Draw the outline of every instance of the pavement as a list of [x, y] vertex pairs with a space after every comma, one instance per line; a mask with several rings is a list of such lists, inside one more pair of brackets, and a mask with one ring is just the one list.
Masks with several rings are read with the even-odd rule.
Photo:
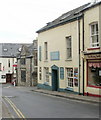
[[9, 119], [13, 118], [13, 117], [10, 112], [8, 108], [7, 109], [7, 105], [3, 102], [2, 103], [2, 117], [3, 119], [2, 120], [6, 118], [11, 118]]
[[66, 98], [74, 100], [78, 100], [84, 102], [97, 103], [98, 105], [101, 101], [101, 98], [97, 97], [87, 96], [80, 95], [72, 93], [63, 92], [53, 91], [41, 89], [33, 89], [32, 87], [31, 91], [37, 92], [41, 93], [55, 96], [59, 97]]

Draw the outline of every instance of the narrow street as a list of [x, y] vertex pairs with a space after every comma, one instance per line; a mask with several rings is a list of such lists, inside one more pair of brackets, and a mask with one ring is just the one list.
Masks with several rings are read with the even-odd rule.
[[27, 86], [26, 88], [20, 87], [15, 87], [9, 84], [10, 85], [2, 85], [2, 99], [6, 104], [7, 107], [14, 118], [99, 118], [99, 106], [95, 104], [85, 103], [76, 101], [72, 101], [68, 99], [63, 99], [58, 97], [48, 96], [50, 95], [45, 95], [41, 93], [30, 91], [30, 90]]

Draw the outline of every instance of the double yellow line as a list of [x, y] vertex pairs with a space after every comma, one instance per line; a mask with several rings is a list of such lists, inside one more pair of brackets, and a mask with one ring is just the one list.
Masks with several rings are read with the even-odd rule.
[[25, 117], [21, 112], [14, 104], [9, 98], [5, 97], [4, 98], [11, 106], [18, 116], [19, 118], [23, 118], [23, 120], [26, 120]]

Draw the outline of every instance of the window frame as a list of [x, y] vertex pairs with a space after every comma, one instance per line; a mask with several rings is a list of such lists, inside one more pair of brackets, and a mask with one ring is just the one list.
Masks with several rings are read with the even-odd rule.
[[[99, 40], [99, 29], [98, 22], [94, 22], [90, 24], [90, 48], [99, 48], [100, 47]], [[93, 37], [97, 37], [95, 38], [98, 39], [98, 42], [95, 42], [93, 43], [92, 37], [93, 39]], [[92, 26], [94, 26], [94, 34], [92, 34]], [[95, 26], [97, 25], [98, 29], [98, 32]], [[95, 41], [95, 39], [93, 40]], [[98, 46], [97, 47], [97, 45], [98, 45]]]
[[[71, 36], [67, 36], [66, 39], [66, 60], [71, 60], [72, 58], [72, 37]], [[70, 43], [69, 44], [71, 45], [68, 45], [68, 43], [69, 41]]]
[[[74, 69], [72, 67], [68, 67], [67, 69], [66, 67], [66, 75], [67, 83], [67, 87], [72, 88], [74, 87]], [[72, 74], [70, 71], [68, 74], [68, 70], [69, 70], [72, 69]], [[73, 82], [70, 81], [71, 79], [72, 81]], [[71, 77], [70, 75], [71, 73]]]

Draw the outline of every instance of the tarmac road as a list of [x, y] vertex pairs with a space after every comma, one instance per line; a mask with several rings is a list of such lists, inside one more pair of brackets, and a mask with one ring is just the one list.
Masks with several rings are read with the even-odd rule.
[[3, 85], [2, 90], [2, 95], [3, 99], [6, 103], [13, 117], [14, 116], [16, 118], [99, 118], [99, 106], [94, 104], [78, 102], [76, 101], [72, 101], [68, 99], [64, 99], [57, 97], [53, 96], [45, 95], [41, 93], [30, 91], [26, 88], [23, 89], [23, 87], [14, 87], [11, 85]]

